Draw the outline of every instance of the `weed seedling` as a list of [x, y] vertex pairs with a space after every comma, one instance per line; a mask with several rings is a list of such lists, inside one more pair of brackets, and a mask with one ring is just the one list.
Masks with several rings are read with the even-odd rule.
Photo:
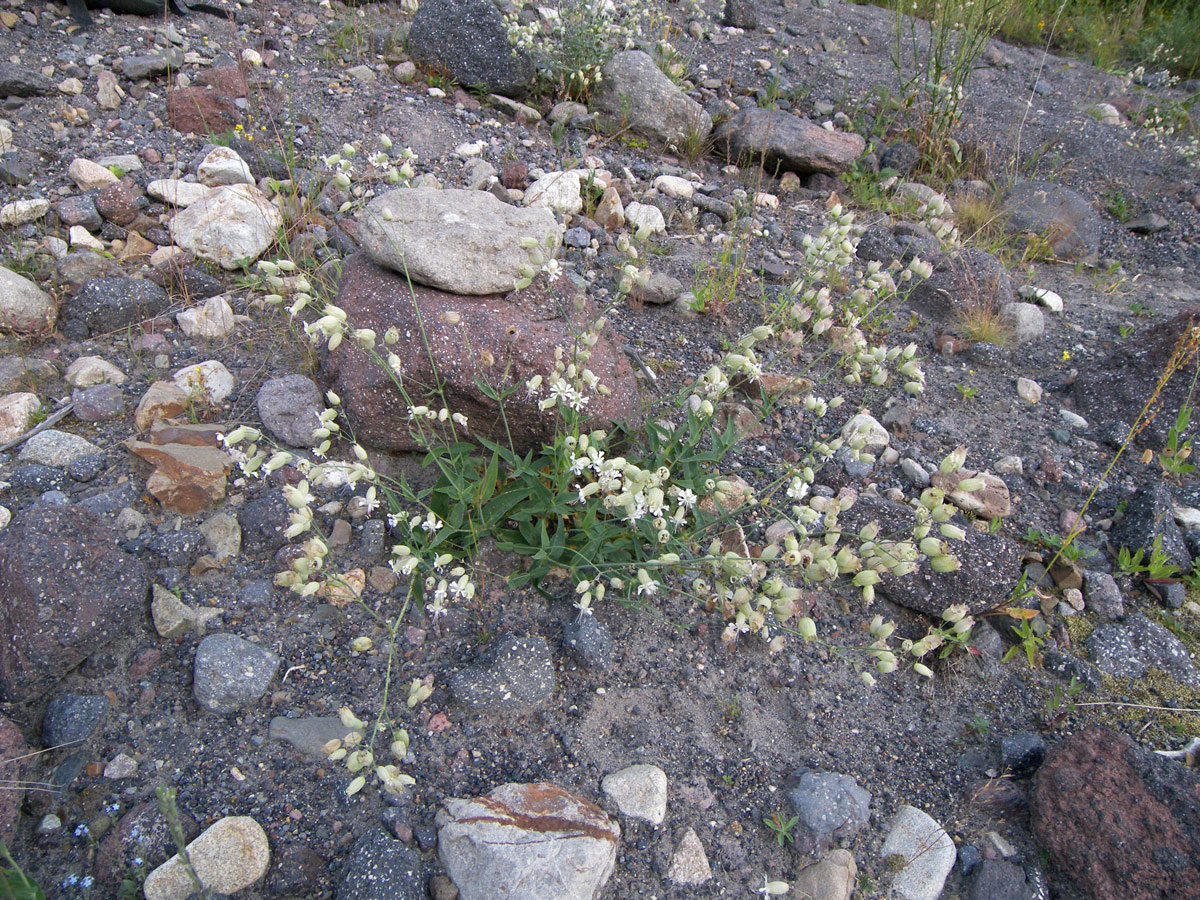
[[795, 839], [792, 830], [798, 822], [799, 816], [794, 816], [785, 821], [777, 812], [763, 818], [763, 822], [774, 835], [779, 847], [783, 847], [788, 843], [794, 843]]

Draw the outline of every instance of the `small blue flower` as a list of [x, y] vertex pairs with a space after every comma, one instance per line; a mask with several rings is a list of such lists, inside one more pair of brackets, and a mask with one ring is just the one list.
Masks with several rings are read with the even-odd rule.
[[143, 865], [144, 861], [142, 857], [138, 856], [133, 859], [132, 864], [135, 868]]
[[64, 889], [74, 887], [78, 883], [79, 879], [77, 875], [71, 874], [62, 882], [62, 886]]
[[94, 883], [94, 879], [92, 875], [88, 875], [83, 878], [80, 882], [80, 886], [85, 889], [88, 889], [92, 887]]
[[81, 822], [74, 831], [74, 835], [78, 838], [84, 837], [89, 834], [89, 830], [87, 824]]

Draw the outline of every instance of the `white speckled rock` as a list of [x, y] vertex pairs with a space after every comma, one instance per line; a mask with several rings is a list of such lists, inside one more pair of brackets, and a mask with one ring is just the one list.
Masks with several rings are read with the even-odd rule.
[[8, 443], [28, 431], [30, 418], [41, 406], [39, 398], [34, 394], [27, 392], [17, 392], [0, 397], [0, 443]]
[[177, 207], [185, 208], [196, 202], [207, 193], [209, 189], [203, 185], [191, 182], [187, 182], [177, 179], [160, 179], [149, 182], [146, 189], [148, 194], [152, 197]]
[[75, 158], [68, 167], [68, 174], [80, 190], [102, 189], [118, 181], [115, 175], [108, 169], [84, 158]]
[[243, 184], [254, 184], [254, 179], [248, 166], [238, 153], [229, 147], [216, 146], [197, 167], [197, 177], [202, 184], [208, 186]]
[[624, 208], [625, 223], [636, 233], [658, 234], [666, 232], [666, 224], [662, 212], [655, 206], [634, 201]]
[[667, 875], [668, 880], [676, 884], [694, 886], [703, 884], [712, 878], [711, 868], [703, 845], [695, 831], [689, 827], [684, 834], [670, 862]]
[[48, 429], [33, 436], [24, 445], [18, 457], [19, 462], [58, 467], [64, 467], [79, 457], [101, 454], [103, 451], [96, 445], [77, 435], [53, 429]]
[[582, 210], [583, 204], [581, 193], [581, 173], [578, 169], [564, 172], [560, 171], [546, 173], [525, 190], [525, 206], [547, 208], [568, 216], [577, 214]]
[[[220, 819], [187, 846], [187, 852], [197, 875], [204, 886], [222, 894], [232, 894], [257, 882], [266, 872], [270, 859], [270, 847], [266, 833], [252, 817], [239, 816]], [[184, 900], [193, 892], [194, 887], [179, 857], [175, 856], [152, 871], [144, 883], [145, 900]]]

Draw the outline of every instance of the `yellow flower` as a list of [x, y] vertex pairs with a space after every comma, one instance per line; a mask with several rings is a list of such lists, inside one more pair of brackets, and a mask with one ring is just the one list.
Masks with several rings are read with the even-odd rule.
[[1063, 349], [1062, 356], [1063, 361], [1069, 361], [1071, 358], [1069, 351]]

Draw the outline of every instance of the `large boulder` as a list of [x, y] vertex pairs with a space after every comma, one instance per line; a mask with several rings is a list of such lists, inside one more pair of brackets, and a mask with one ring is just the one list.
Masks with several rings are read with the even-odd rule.
[[531, 57], [510, 45], [500, 11], [491, 0], [422, 0], [412, 23], [406, 43], [407, 52], [417, 65], [448, 74], [461, 84], [506, 96], [522, 97], [531, 89], [535, 71]]
[[1101, 229], [1099, 214], [1085, 198], [1071, 189], [1045, 182], [1033, 181], [1017, 184], [1004, 201], [1005, 228], [1016, 235], [1034, 234], [1037, 240], [1046, 242], [1056, 256], [1066, 259], [1093, 259], [1098, 252]]
[[34, 508], [17, 514], [0, 536], [0, 694], [7, 701], [25, 702], [37, 699], [88, 657], [118, 637], [139, 631], [145, 617], [150, 582], [143, 563], [117, 547], [117, 535], [99, 516], [78, 506]]
[[[1103, 431], [1118, 425], [1117, 434], [1122, 436], [1137, 420], [1147, 401], [1154, 394], [1158, 382], [1177, 345], [1193, 341], [1200, 342], [1200, 306], [1192, 306], [1166, 321], [1147, 329], [1133, 339], [1121, 343], [1106, 357], [1086, 365], [1074, 383], [1074, 393], [1080, 412], [1094, 426]], [[1189, 396], [1192, 380], [1192, 366], [1185, 365], [1170, 378], [1161, 393], [1159, 411], [1140, 434], [1151, 447], [1161, 448], [1178, 411]], [[1196, 419], [1193, 415], [1193, 424], [1184, 434], [1193, 434]]]
[[[556, 347], [573, 348], [576, 334], [593, 322], [598, 312], [563, 279], [547, 287], [538, 285], [507, 295], [457, 296], [410, 284], [403, 276], [378, 266], [360, 252], [346, 262], [337, 303], [356, 327], [373, 328], [379, 335], [396, 326], [402, 339], [390, 350], [400, 358], [407, 400], [395, 385], [391, 374], [349, 340], [322, 359], [322, 377], [341, 398], [357, 440], [378, 450], [407, 451], [423, 447], [410, 431], [409, 402], [447, 408], [468, 417], [468, 433], [507, 443], [509, 434], [520, 453], [554, 438], [555, 414], [538, 409], [537, 398], [530, 398], [522, 385], [534, 375], [551, 376]], [[611, 392], [607, 397], [590, 392], [585, 410], [595, 428], [634, 418], [638, 409], [637, 387], [631, 368], [616, 342], [602, 331], [587, 365]], [[518, 387], [506, 400], [503, 420], [496, 405], [479, 387], [480, 380], [502, 390]], [[431, 390], [440, 383], [440, 396]]]
[[1100, 728], [1090, 728], [1054, 746], [1036, 777], [1031, 804], [1031, 818], [1035, 836], [1048, 853], [1055, 868], [1092, 900], [1193, 900], [1200, 898], [1200, 779], [1192, 769], [1141, 748], [1124, 735]]
[[956, 253], [943, 255], [935, 261], [933, 274], [912, 289], [907, 302], [914, 309], [938, 324], [959, 322], [983, 314], [998, 316], [1001, 310], [1014, 302], [1013, 288], [1003, 262], [984, 250], [970, 249]]
[[524, 208], [503, 203], [488, 192], [456, 189], [428, 190], [401, 188], [373, 199], [359, 216], [359, 242], [370, 258], [379, 265], [408, 276], [414, 282], [456, 294], [477, 295], [508, 293], [521, 276], [521, 267], [530, 263], [530, 252], [520, 245], [526, 238], [537, 242], [548, 255], [554, 253], [561, 242], [563, 230], [550, 209], [534, 207]]
[[462, 900], [492, 900], [499, 897], [527, 898], [531, 900], [594, 900], [613, 871], [620, 837], [620, 827], [598, 807], [550, 783], [504, 784], [485, 796], [472, 799], [449, 798], [437, 814], [439, 858], [459, 890]]
[[837, 175], [849, 169], [866, 148], [865, 140], [857, 134], [830, 131], [811, 121], [783, 111], [749, 107], [740, 111], [718, 127], [713, 135], [716, 148], [725, 158], [741, 166], [759, 162], [769, 171], [791, 171], [801, 174], [815, 174]]
[[634, 132], [661, 144], [677, 148], [694, 141], [700, 147], [712, 131], [712, 118], [697, 102], [689, 97], [660, 70], [651, 56], [639, 49], [618, 52], [604, 67], [600, 87], [591, 100], [591, 108], [610, 124], [629, 128]]
[[[936, 573], [925, 563], [910, 575], [900, 577], [884, 574], [876, 588], [894, 603], [937, 617], [950, 605], [965, 604], [972, 615], [991, 609], [1004, 602], [1015, 586], [1020, 575], [1022, 552], [1019, 545], [1004, 536], [968, 529], [967, 540], [950, 542], [951, 551], [961, 564], [960, 569], [947, 573]], [[839, 516], [839, 523], [844, 531], [856, 533], [873, 520], [880, 525], [880, 539], [911, 540], [916, 515], [906, 506], [876, 497], [860, 497], [852, 507]]]

